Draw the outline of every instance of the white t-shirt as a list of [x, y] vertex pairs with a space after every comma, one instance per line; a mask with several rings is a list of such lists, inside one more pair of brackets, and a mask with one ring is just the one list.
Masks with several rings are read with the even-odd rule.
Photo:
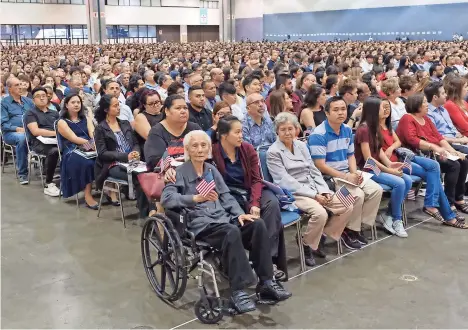
[[405, 104], [400, 98], [396, 98], [396, 104], [390, 102], [391, 106], [391, 112], [392, 110], [391, 117], [392, 127], [395, 131], [397, 127], [399, 122], [403, 115], [407, 113], [406, 111]]

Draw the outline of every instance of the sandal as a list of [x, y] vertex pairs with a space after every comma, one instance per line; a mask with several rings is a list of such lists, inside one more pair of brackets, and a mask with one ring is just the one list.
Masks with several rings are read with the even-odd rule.
[[458, 210], [466, 214], [468, 214], [468, 203], [458, 204], [459, 203], [454, 203], [455, 206], [457, 210]]
[[464, 222], [457, 220], [453, 223], [452, 223], [445, 221], [443, 223], [444, 225], [454, 227], [460, 229], [468, 229], [468, 225]]
[[432, 212], [430, 211], [425, 207], [423, 207], [423, 212], [434, 218], [436, 220], [441, 222], [445, 222], [442, 216], [439, 211]]
[[463, 223], [465, 223], [465, 218], [461, 215], [460, 214], [456, 209], [457, 208], [451, 210], [453, 211], [455, 215], [455, 219]]

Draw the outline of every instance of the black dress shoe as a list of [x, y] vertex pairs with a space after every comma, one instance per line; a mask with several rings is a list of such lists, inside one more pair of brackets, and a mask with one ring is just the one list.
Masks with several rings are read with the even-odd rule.
[[111, 197], [107, 195], [105, 195], [105, 197], [107, 201], [107, 203], [112, 205], [115, 206], [120, 206], [120, 202], [118, 201], [112, 201]]
[[85, 206], [90, 209], [94, 210], [98, 210], [99, 209], [99, 205], [98, 203], [94, 205], [90, 205], [85, 202]]
[[[303, 245], [304, 255], [305, 263], [307, 266], [312, 267], [316, 265], [316, 262], [313, 256], [312, 249], [307, 245]], [[296, 243], [299, 244], [298, 237], [296, 234]]]
[[233, 306], [239, 314], [250, 312], [255, 310], [256, 309], [256, 305], [255, 304], [250, 298], [245, 291], [241, 290], [237, 290], [233, 292], [231, 296], [230, 301]]
[[269, 300], [282, 301], [288, 299], [293, 295], [291, 293], [285, 290], [283, 286], [279, 283], [270, 279], [269, 281], [266, 281], [262, 284], [259, 283], [256, 288], [256, 292], [257, 296], [260, 300]]
[[316, 264], [315, 258], [314, 258], [313, 254], [313, 250], [307, 245], [303, 245], [304, 252], [305, 264], [310, 267], [314, 267]]
[[326, 241], [326, 236], [322, 235], [320, 242], [318, 246], [317, 250], [312, 250], [313, 255], [319, 258], [326, 258], [326, 254], [323, 249], [325, 241]]

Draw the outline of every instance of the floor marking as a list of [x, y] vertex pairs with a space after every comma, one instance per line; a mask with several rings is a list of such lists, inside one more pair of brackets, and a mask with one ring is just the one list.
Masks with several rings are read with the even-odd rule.
[[[350, 251], [322, 264], [314, 267], [301, 273], [296, 275], [289, 278], [288, 282], [294, 279], [316, 270], [335, 261], [339, 260], [351, 254], [355, 253], [364, 249], [372, 245], [394, 236], [395, 235], [387, 235], [387, 236], [376, 240], [371, 242], [363, 247], [359, 250]], [[174, 330], [198, 320], [199, 319], [195, 318], [190, 320], [176, 326], [169, 330]], [[423, 220], [422, 221], [407, 227], [406, 230], [410, 229], [426, 222], [434, 218], [431, 217]], [[410, 281], [414, 279], [409, 280], [408, 278], [403, 280]], [[412, 275], [403, 275], [408, 276], [413, 277]], [[252, 294], [250, 297], [254, 296], [256, 294]], [[403, 276], [402, 277], [399, 279], [403, 279]]]

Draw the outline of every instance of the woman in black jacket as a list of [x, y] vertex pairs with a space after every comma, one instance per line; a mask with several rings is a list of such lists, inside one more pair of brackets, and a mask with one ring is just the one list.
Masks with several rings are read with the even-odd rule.
[[[118, 119], [120, 112], [119, 100], [115, 97], [110, 95], [103, 95], [99, 103], [99, 105], [95, 113], [95, 118], [98, 123], [95, 132], [95, 143], [98, 156], [95, 165], [95, 176], [97, 189], [101, 189], [106, 178], [111, 177], [118, 179], [127, 181], [128, 179], [126, 168], [118, 163], [127, 163], [133, 160], [139, 160], [140, 156], [140, 146], [131, 126], [128, 121]], [[114, 195], [107, 197], [112, 200], [113, 205], [118, 206], [119, 204]], [[138, 180], [133, 180], [134, 183]]]

